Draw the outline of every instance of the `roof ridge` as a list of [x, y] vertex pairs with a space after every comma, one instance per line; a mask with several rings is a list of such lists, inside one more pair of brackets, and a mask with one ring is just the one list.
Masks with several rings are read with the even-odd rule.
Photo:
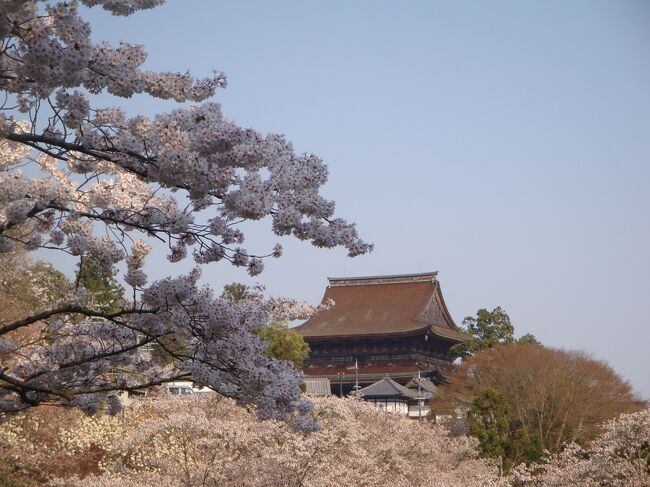
[[386, 394], [387, 391], [381, 389], [381, 384], [386, 383], [396, 392], [405, 397], [414, 398], [418, 393], [418, 391], [407, 387], [400, 384], [388, 376], [387, 376], [363, 388], [358, 391], [361, 396], [389, 396], [393, 394]]
[[330, 286], [343, 286], [366, 285], [396, 284], [422, 282], [436, 282], [438, 272], [434, 271], [432, 272], [410, 274], [388, 275], [367, 276], [347, 277], [328, 277], [328, 279]]
[[410, 393], [411, 391], [411, 389], [407, 388], [408, 387], [402, 385], [395, 381], [392, 378], [388, 377], [385, 378], [392, 382], [391, 383], [404, 393]]

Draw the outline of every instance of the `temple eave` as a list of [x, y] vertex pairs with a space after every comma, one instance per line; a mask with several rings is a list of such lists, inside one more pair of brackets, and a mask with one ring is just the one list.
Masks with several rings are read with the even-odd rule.
[[413, 330], [400, 331], [385, 333], [346, 334], [332, 335], [311, 335], [303, 332], [304, 339], [308, 341], [347, 340], [359, 340], [371, 338], [380, 338], [403, 337], [431, 334], [438, 338], [458, 343], [468, 339], [463, 333], [457, 330], [445, 328], [432, 323], [426, 323], [420, 322], [422, 326]]
[[336, 384], [347, 385], [352, 385], [357, 383], [361, 386], [371, 384], [386, 377], [388, 377], [403, 385], [407, 383], [419, 374], [423, 377], [429, 378], [435, 383], [442, 383], [446, 381], [445, 375], [450, 371], [450, 364], [441, 363], [438, 367], [432, 368], [426, 368], [415, 365], [382, 366], [372, 367], [360, 367], [358, 373], [349, 367], [310, 367], [304, 370], [305, 377], [320, 379], [329, 379], [334, 391]]

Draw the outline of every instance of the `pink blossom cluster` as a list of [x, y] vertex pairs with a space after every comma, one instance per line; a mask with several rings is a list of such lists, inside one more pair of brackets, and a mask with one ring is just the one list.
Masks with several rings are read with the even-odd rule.
[[142, 288], [146, 283], [147, 277], [142, 269], [145, 263], [145, 258], [152, 248], [149, 244], [141, 240], [136, 240], [132, 246], [130, 255], [126, 259], [128, 270], [124, 278], [126, 283], [135, 288]]
[[[433, 486], [492, 487], [647, 486], [649, 477], [650, 409], [620, 416], [604, 425], [603, 434], [587, 446], [568, 445], [563, 453], [547, 458], [545, 462], [517, 468], [511, 476], [499, 477], [496, 462], [477, 458], [476, 439], [451, 433], [436, 423], [414, 421], [379, 410], [359, 399], [313, 398], [313, 410], [305, 409], [305, 415], [317, 420], [321, 428], [308, 433], [296, 433], [286, 421], [260, 420], [253, 407], [242, 407], [218, 394], [207, 392], [187, 397], [161, 395], [135, 400], [119, 417], [104, 415], [85, 416], [75, 411], [59, 411], [48, 415], [22, 414], [8, 418], [0, 429], [0, 450], [16, 472], [37, 471], [50, 486], [110, 487], [150, 485], [171, 486], [204, 485], [269, 487], [273, 486], [380, 485], [424, 487]], [[95, 473], [82, 479], [64, 471], [64, 464], [97, 451]]]
[[271, 317], [277, 321], [285, 321], [304, 320], [317, 313], [328, 309], [336, 303], [330, 299], [325, 302], [316, 306], [306, 302], [284, 297], [277, 298], [269, 298], [265, 303], [265, 307]]
[[588, 487], [608, 486], [613, 487], [635, 486], [642, 487], [650, 485], [650, 409], [645, 409], [638, 412], [621, 415], [605, 424], [603, 434], [587, 446], [582, 447], [574, 443], [567, 445], [561, 453], [549, 456], [543, 464], [534, 464], [527, 467], [523, 465], [515, 469], [509, 481], [512, 486], [551, 487], [567, 487], [577, 485]]
[[[235, 302], [215, 296], [208, 287], [200, 288], [196, 284], [200, 274], [197, 270], [186, 276], [161, 280], [144, 289], [137, 309], [126, 309], [113, 313], [101, 313], [88, 309], [79, 309], [77, 313], [89, 315], [82, 321], [53, 316], [46, 321], [42, 333], [48, 339], [12, 348], [11, 344], [3, 346], [10, 357], [0, 372], [0, 411], [16, 411], [35, 403], [56, 399], [65, 406], [76, 406], [93, 413], [99, 408], [115, 413], [122, 409], [112, 390], [135, 390], [180, 378], [188, 378], [247, 404], [255, 404], [260, 417], [295, 421], [296, 428], [313, 429], [315, 425], [308, 415], [310, 403], [300, 398], [299, 384], [302, 376], [287, 362], [268, 359], [264, 353], [266, 346], [254, 332], [268, 323], [268, 315], [261, 301], [254, 299]], [[161, 352], [174, 360], [166, 365], [153, 355], [141, 352], [145, 344], [152, 344]], [[17, 394], [13, 387], [2, 387], [2, 380], [11, 381], [27, 390], [23, 395]], [[141, 256], [148, 250], [145, 245], [136, 242], [134, 253]]]
[[[5, 39], [3, 53], [0, 59], [0, 69], [3, 73], [3, 86], [6, 90], [16, 94], [22, 110], [35, 107], [39, 99], [48, 97], [60, 88], [64, 90], [74, 87], [82, 87], [91, 93], [98, 93], [104, 90], [118, 96], [128, 97], [138, 93], [146, 93], [155, 97], [179, 101], [192, 100], [199, 101], [213, 95], [217, 88], [225, 86], [225, 79], [221, 73], [217, 73], [211, 78], [196, 80], [187, 74], [173, 73], [155, 73], [139, 69], [147, 57], [142, 46], [121, 43], [117, 49], [106, 43], [93, 44], [90, 38], [91, 27], [78, 14], [78, 1], [60, 2], [42, 7], [35, 1], [1, 0], [0, 9], [4, 14], [0, 20], [0, 35]], [[78, 92], [73, 95], [72, 106], [67, 106], [65, 91], [58, 91], [57, 99], [69, 113], [68, 121], [75, 127], [88, 113], [87, 101], [83, 101], [84, 95]], [[150, 1], [126, 1], [84, 1], [86, 5], [100, 4], [112, 12], [127, 15], [139, 9], [151, 7], [160, 2]]]
[[[79, 15], [76, 2], [59, 2], [40, 11], [36, 2], [1, 1], [5, 15], [0, 22], [6, 48], [0, 54], [1, 86], [20, 100], [20, 110], [34, 118], [45, 98], [54, 110], [47, 128], [39, 131], [35, 124], [20, 128], [0, 113], [0, 129], [5, 147], [20, 146], [35, 149], [51, 157], [39, 165], [49, 174], [34, 187], [34, 179], [17, 173], [11, 183], [21, 190], [4, 203], [15, 208], [13, 225], [41, 214], [30, 214], [36, 204], [43, 213], [52, 209], [58, 218], [64, 218], [70, 210], [85, 210], [83, 214], [124, 231], [135, 228], [169, 241], [170, 260], [177, 261], [187, 254], [186, 246], [195, 246], [194, 257], [199, 264], [226, 259], [256, 275], [264, 268], [259, 258], [244, 249], [231, 249], [231, 243], [241, 244], [245, 238], [232, 227], [243, 220], [273, 219], [273, 230], [279, 235], [291, 234], [321, 247], [345, 246], [352, 257], [369, 251], [373, 247], [360, 240], [353, 225], [333, 216], [334, 203], [321, 197], [318, 190], [327, 181], [327, 168], [318, 157], [309, 154], [297, 155], [287, 141], [279, 135], [264, 136], [251, 129], [243, 129], [223, 117], [218, 103], [210, 102], [188, 106], [150, 119], [140, 116], [129, 118], [118, 108], [91, 110], [88, 95], [105, 91], [127, 98], [135, 93], [147, 93], [158, 98], [171, 98], [177, 101], [203, 101], [226, 83], [222, 75], [196, 81], [187, 74], [143, 72], [140, 68], [146, 57], [143, 46], [92, 44], [89, 25]], [[99, 4], [120, 16], [160, 3], [152, 1], [91, 1], [88, 5]], [[162, 187], [186, 191], [192, 205], [180, 209], [174, 199], [157, 194]], [[210, 225], [196, 221], [197, 212], [208, 209], [213, 212]], [[82, 180], [66, 176], [83, 175]], [[56, 166], [62, 163], [67, 173]], [[15, 155], [8, 160], [17, 162]]]
[[[199, 265], [225, 260], [255, 276], [264, 270], [264, 258], [282, 256], [279, 244], [270, 252], [254, 253], [244, 247], [245, 235], [238, 226], [245, 221], [269, 218], [276, 235], [292, 235], [321, 247], [344, 246], [352, 257], [373, 249], [359, 238], [354, 226], [334, 216], [334, 203], [319, 194], [327, 179], [327, 168], [317, 156], [296, 153], [284, 137], [243, 128], [224, 117], [218, 104], [207, 100], [227, 84], [223, 73], [199, 80], [186, 73], [155, 73], [141, 69], [147, 55], [143, 46], [123, 43], [116, 46], [91, 40], [91, 25], [80, 16], [79, 5], [99, 6], [118, 16], [157, 6], [162, 0], [79, 0], [52, 2], [0, 0], [0, 87], [15, 98], [18, 107], [0, 106], [0, 252], [44, 249], [66, 253], [81, 260], [89, 259], [106, 273], [126, 263], [125, 282], [133, 288], [133, 299], [114, 310], [96, 308], [86, 290], [77, 284], [64, 304], [45, 306], [37, 312], [13, 323], [0, 322], [0, 337], [6, 360], [0, 370], [0, 411], [14, 411], [49, 401], [93, 411], [101, 407], [113, 412], [121, 410], [116, 390], [137, 390], [185, 376], [245, 403], [254, 404], [260, 417], [287, 420], [304, 429], [314, 429], [309, 403], [299, 397], [300, 374], [286, 363], [269, 360], [255, 331], [273, 319], [288, 320], [307, 316], [319, 309], [292, 300], [266, 299], [260, 294], [236, 303], [197, 285], [198, 270], [186, 276], [165, 278], [149, 285], [145, 268], [152, 241], [169, 248], [168, 260], [175, 263], [191, 255]], [[152, 117], [127, 117], [122, 108], [92, 108], [92, 96], [102, 92], [126, 98], [138, 93], [192, 104]], [[12, 335], [28, 328], [36, 328], [41, 339], [12, 346]]]
[[[258, 284], [253, 287], [247, 288], [244, 304], [254, 304], [264, 310], [270, 320], [281, 322], [288, 322], [298, 320], [305, 320], [321, 311], [329, 309], [336, 303], [331, 298], [318, 305], [313, 305], [307, 302], [291, 298], [281, 297], [264, 297], [265, 288], [262, 284]], [[233, 306], [242, 305], [242, 301], [226, 292], [222, 294], [222, 298], [229, 301]]]
[[474, 486], [489, 485], [496, 480], [497, 467], [477, 458], [474, 441], [467, 437], [450, 437], [445, 430], [427, 422], [423, 423], [402, 419], [376, 409], [362, 401], [352, 399], [316, 398], [314, 413], [322, 423], [320, 430], [307, 434], [297, 434], [285, 423], [274, 421], [259, 421], [251, 412], [236, 406], [230, 401], [208, 393], [190, 398], [143, 400], [128, 409], [124, 420], [96, 421], [99, 427], [91, 427], [85, 423], [61, 435], [69, 441], [70, 454], [81, 452], [92, 441], [107, 443], [104, 438], [110, 438], [110, 448], [101, 462], [102, 475], [79, 479], [55, 480], [50, 484], [57, 486], [187, 485], [252, 486], [296, 486], [313, 487], [329, 485], [420, 487], [436, 485], [453, 486]]
[[[133, 288], [133, 299], [117, 311], [95, 309], [83, 288], [77, 286], [64, 306], [48, 309], [12, 323], [0, 323], [0, 337], [28, 327], [42, 327], [50, 338], [16, 350], [8, 368], [0, 369], [0, 410], [10, 411], [53, 400], [90, 409], [102, 403], [113, 409], [120, 408], [112, 393], [119, 389], [137, 389], [187, 375], [241, 402], [255, 403], [261, 416], [298, 420], [311, 427], [304, 413], [308, 407], [298, 396], [300, 374], [287, 365], [266, 359], [263, 346], [253, 332], [268, 321], [268, 312], [280, 319], [291, 319], [315, 311], [294, 302], [254, 298], [244, 303], [233, 303], [197, 286], [198, 271], [182, 277], [164, 279], [147, 286], [146, 259], [152, 241], [169, 248], [168, 259], [176, 263], [190, 254], [199, 265], [225, 260], [255, 276], [264, 270], [264, 258], [281, 256], [283, 250], [278, 244], [269, 252], [252, 252], [244, 247], [245, 235], [238, 226], [245, 221], [268, 218], [276, 235], [292, 235], [321, 247], [344, 246], [352, 257], [373, 249], [359, 238], [354, 225], [334, 216], [334, 203], [321, 196], [320, 189], [327, 181], [327, 168], [317, 156], [296, 153], [285, 137], [243, 128], [224, 117], [219, 104], [207, 100], [227, 84], [221, 72], [200, 80], [186, 73], [144, 71], [145, 47], [121, 42], [118, 46], [92, 40], [90, 24], [81, 17], [79, 6], [99, 6], [118, 16], [157, 6], [162, 0], [78, 0], [53, 2], [0, 0], [0, 87], [17, 100], [17, 107], [0, 106], [0, 252], [43, 249], [67, 253], [81, 260], [90, 257], [104, 272], [126, 263], [125, 282]], [[93, 95], [103, 92], [126, 98], [138, 93], [189, 104], [153, 117], [127, 116], [121, 108], [93, 108]], [[152, 346], [173, 360], [164, 367], [140, 352]]]

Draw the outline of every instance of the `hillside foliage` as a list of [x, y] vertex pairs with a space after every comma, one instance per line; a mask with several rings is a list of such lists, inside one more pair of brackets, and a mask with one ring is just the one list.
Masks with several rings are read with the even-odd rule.
[[565, 444], [573, 442], [584, 445], [601, 434], [603, 423], [620, 415], [643, 409], [644, 404], [633, 391], [631, 386], [604, 362], [594, 359], [583, 353], [525, 344], [509, 344], [483, 350], [466, 359], [449, 377], [449, 383], [439, 389], [439, 394], [433, 405], [435, 410], [442, 412], [468, 411], [487, 388], [504, 397], [507, 409], [510, 435], [526, 434], [532, 442], [540, 442], [543, 449], [554, 453], [562, 450]]
[[492, 487], [647, 486], [650, 430], [650, 410], [645, 410], [615, 418], [604, 425], [602, 435], [582, 447], [572, 443], [559, 454], [546, 454], [538, 463], [514, 468], [512, 475], [500, 476], [498, 461], [479, 459], [476, 438], [450, 435], [446, 429], [431, 422], [414, 421], [379, 410], [358, 399], [316, 398], [313, 414], [321, 426], [318, 431], [307, 433], [293, 431], [285, 422], [259, 419], [252, 408], [238, 406], [230, 399], [210, 392], [188, 397], [167, 396], [150, 397], [136, 401], [119, 416], [100, 414], [88, 416], [74, 410], [46, 407], [16, 415], [0, 426], [0, 487], [27, 487], [46, 485], [61, 487], [133, 487], [147, 485], [166, 487], [222, 486], [282, 487], [317, 487], [337, 485], [415, 487]]

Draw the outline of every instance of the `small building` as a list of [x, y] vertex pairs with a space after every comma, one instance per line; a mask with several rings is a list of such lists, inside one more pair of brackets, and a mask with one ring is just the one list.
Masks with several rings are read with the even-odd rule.
[[[377, 407], [388, 412], [400, 414], [412, 418], [422, 418], [430, 415], [431, 411], [428, 401], [433, 395], [430, 386], [433, 386], [435, 392], [435, 385], [427, 379], [420, 379], [416, 377], [408, 384], [416, 387], [406, 387], [387, 377], [359, 390], [357, 394], [366, 401], [371, 403]], [[427, 383], [426, 389], [422, 384], [425, 380]]]
[[410, 389], [421, 389], [425, 391], [432, 397], [437, 393], [437, 387], [430, 379], [422, 377], [416, 376], [407, 383], [406, 387]]
[[317, 378], [305, 377], [302, 382], [303, 386], [303, 391], [306, 395], [311, 396], [323, 396], [327, 397], [332, 395], [331, 389], [331, 385], [329, 379], [325, 378]]
[[210, 393], [215, 392], [211, 388], [194, 383], [191, 381], [185, 381], [177, 380], [164, 384], [165, 391], [169, 394], [174, 395], [192, 395], [206, 393]]
[[445, 304], [436, 272], [415, 274], [341, 278], [328, 278], [329, 284], [322, 299], [324, 303], [331, 299], [336, 304], [318, 313], [296, 328], [310, 346], [311, 353], [303, 369], [306, 377], [330, 379], [333, 394], [345, 396], [355, 389], [371, 385], [387, 376], [400, 385], [405, 385], [417, 374], [435, 384], [445, 382], [445, 375], [454, 367], [448, 356], [449, 347], [468, 339], [455, 324]]
[[431, 413], [430, 399], [437, 394], [437, 386], [429, 379], [418, 375], [408, 382], [405, 387], [408, 389], [417, 391], [418, 400], [417, 404], [410, 403], [409, 416], [413, 418], [424, 416], [429, 416]]
[[359, 390], [358, 395], [378, 408], [390, 412], [407, 415], [409, 410], [409, 400], [412, 400], [413, 392], [390, 378], [386, 377], [385, 378]]

